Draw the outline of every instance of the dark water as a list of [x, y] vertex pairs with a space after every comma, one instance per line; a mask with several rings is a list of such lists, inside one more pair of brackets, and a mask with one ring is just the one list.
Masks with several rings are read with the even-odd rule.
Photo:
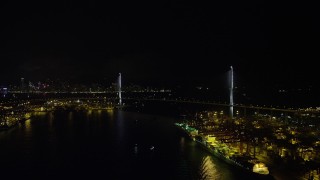
[[208, 153], [196, 144], [185, 137], [173, 124], [174, 120], [166, 117], [128, 112], [118, 111], [62, 112], [38, 114], [17, 127], [8, 131], [0, 132], [0, 176], [4, 178], [23, 179], [33, 179], [37, 178], [46, 179], [68, 178], [113, 179], [206, 179], [215, 179], [219, 177], [223, 179], [243, 179], [247, 177], [237, 170], [214, 157], [210, 157]]

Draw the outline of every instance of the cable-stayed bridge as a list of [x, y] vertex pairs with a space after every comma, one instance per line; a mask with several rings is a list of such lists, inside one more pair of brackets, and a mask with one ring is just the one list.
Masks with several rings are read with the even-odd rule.
[[[25, 102], [35, 101], [42, 102], [48, 101], [53, 99], [56, 100], [61, 101], [88, 100], [100, 100], [104, 98], [105, 101], [112, 101], [115, 107], [121, 107], [124, 105], [124, 101], [134, 100], [139, 101], [153, 101], [173, 103], [203, 104], [204, 105], [218, 106], [227, 107], [229, 108], [229, 112], [230, 118], [234, 118], [234, 108], [261, 110], [263, 111], [280, 112], [301, 114], [302, 113], [319, 113], [320, 111], [315, 109], [307, 109], [287, 108], [271, 107], [240, 104], [235, 103], [233, 98], [234, 88], [234, 78], [233, 67], [231, 66], [228, 72], [228, 85], [229, 103], [223, 103], [211, 101], [207, 101], [191, 99], [183, 98], [184, 99], [167, 97], [163, 98], [147, 97], [149, 98], [143, 97], [128, 97], [124, 96], [126, 92], [122, 90], [122, 78], [120, 72], [116, 82], [116, 89], [113, 91], [107, 92], [105, 91], [95, 92], [89, 91], [91, 92], [42, 92], [40, 93], [57, 94], [66, 94], [62, 97], [56, 96], [58, 97], [42, 97], [20, 100], [16, 100], [16, 103], [12, 102], [7, 102], [10, 104], [25, 104]], [[94, 97], [87, 97], [91, 94], [98, 94]], [[21, 90], [16, 92], [9, 92], [12, 93], [21, 93]], [[75, 93], [78, 97], [72, 97]], [[113, 94], [113, 96], [109, 96], [109, 94]], [[114, 96], [115, 92], [118, 95]]]

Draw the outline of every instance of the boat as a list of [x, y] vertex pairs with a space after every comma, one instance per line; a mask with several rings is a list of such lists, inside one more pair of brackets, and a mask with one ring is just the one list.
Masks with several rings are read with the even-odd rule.
[[177, 127], [182, 130], [185, 134], [187, 134], [189, 138], [196, 142], [202, 147], [215, 156], [229, 164], [230, 164], [243, 170], [249, 173], [258, 178], [274, 179], [273, 178], [269, 172], [268, 167], [257, 159], [249, 156], [239, 155], [233, 155], [231, 156], [223, 151], [225, 147], [222, 147], [224, 143], [221, 143], [215, 139], [215, 137], [211, 135], [203, 136], [205, 135], [200, 135], [196, 129], [184, 123], [175, 123], [176, 127]]

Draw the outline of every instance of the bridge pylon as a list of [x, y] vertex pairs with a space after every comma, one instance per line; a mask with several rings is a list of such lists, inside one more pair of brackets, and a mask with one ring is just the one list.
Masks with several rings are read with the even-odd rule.
[[230, 108], [230, 119], [233, 119], [234, 115], [233, 116], [234, 111], [233, 113], [234, 109], [234, 101], [233, 97], [234, 81], [233, 72], [233, 68], [234, 67], [230, 66], [231, 70], [230, 68], [230, 90], [229, 88], [230, 92], [229, 90], [230, 96], [229, 98], [230, 100], [229, 104]]

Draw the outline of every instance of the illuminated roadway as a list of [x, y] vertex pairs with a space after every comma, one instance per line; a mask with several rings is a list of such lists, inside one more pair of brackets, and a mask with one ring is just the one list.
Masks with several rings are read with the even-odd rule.
[[[226, 104], [213, 102], [192, 100], [175, 99], [157, 98], [121, 98], [124, 100], [148, 101], [156, 101], [165, 102], [180, 103], [199, 104], [206, 105], [221, 106], [230, 107], [230, 104]], [[275, 111], [293, 113], [320, 113], [320, 111], [318, 111], [310, 109], [305, 110], [297, 109], [286, 109], [282, 108], [266, 107], [257, 106], [249, 105], [236, 104], [232, 107], [239, 108], [243, 108], [260, 110]], [[71, 97], [68, 97], [64, 98], [50, 98], [42, 99], [44, 98], [39, 99], [25, 100], [24, 101], [42, 101], [57, 100], [57, 101], [74, 100], [115, 100], [113, 101], [120, 99], [118, 98], [107, 98], [105, 99], [101, 97], [92, 97], [94, 98], [87, 97], [81, 98], [83, 97], [75, 97], [69, 98]], [[7, 103], [3, 103], [3, 105], [6, 104], [12, 104], [8, 102]], [[20, 100], [21, 104], [23, 101], [21, 102]]]
[[[230, 105], [229, 104], [225, 104], [212, 102], [201, 101], [191, 100], [184, 100], [170, 99], [160, 98], [162, 99], [146, 98], [121, 98], [124, 100], [128, 100], [147, 101], [154, 101], [167, 102], [180, 103], [199, 104], [206, 105], [221, 106], [230, 107]], [[320, 111], [310, 110], [289, 109], [278, 108], [268, 107], [252, 106], [235, 104], [235, 105], [232, 106], [236, 108], [240, 108], [255, 109], [260, 110], [275, 111], [293, 113], [320, 113]], [[59, 101], [62, 100], [109, 100], [118, 100], [118, 98], [110, 98], [104, 99], [100, 97], [96, 97], [92, 98], [62, 98], [56, 99], [57, 98], [47, 99], [46, 100], [57, 100]], [[43, 100], [45, 99], [37, 99], [39, 100]]]
[[[177, 100], [159, 99], [147, 99], [129, 98], [125, 98], [123, 99], [134, 100], [138, 100], [155, 101], [172, 102], [178, 103], [182, 103], [199, 104], [207, 105], [224, 106], [228, 107], [231, 105], [227, 104], [224, 104], [211, 102], [199, 101], [181, 100]], [[319, 111], [314, 111], [310, 110], [306, 111], [304, 110], [286, 109], [277, 108], [267, 107], [252, 106], [240, 105], [233, 105], [233, 107], [242, 108], [256, 109], [263, 110], [277, 111], [295, 113], [315, 113]]]

